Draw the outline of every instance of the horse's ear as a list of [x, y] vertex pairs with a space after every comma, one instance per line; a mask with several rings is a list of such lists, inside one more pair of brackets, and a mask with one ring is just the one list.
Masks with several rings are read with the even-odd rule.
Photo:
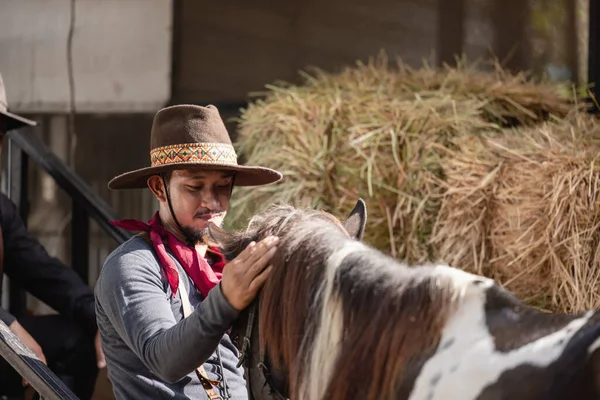
[[207, 234], [205, 238], [206, 243], [210, 246], [219, 248], [224, 245], [229, 243], [232, 239], [233, 234], [228, 232], [209, 221], [207, 228]]
[[351, 237], [355, 237], [356, 239], [361, 240], [363, 236], [366, 223], [367, 219], [367, 213], [366, 204], [363, 199], [359, 199], [356, 204], [354, 208], [350, 213], [346, 221], [342, 224]]

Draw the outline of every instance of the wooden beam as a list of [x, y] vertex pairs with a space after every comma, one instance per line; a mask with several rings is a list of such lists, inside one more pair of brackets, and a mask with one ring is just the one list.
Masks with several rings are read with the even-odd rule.
[[596, 0], [589, 0], [589, 28], [588, 51], [588, 82], [591, 86], [591, 92], [595, 99], [592, 105], [592, 113], [598, 113], [599, 110], [595, 103], [599, 102], [600, 92], [598, 86], [600, 83], [600, 21], [600, 3]]
[[465, 28], [465, 0], [438, 0], [438, 19], [437, 42], [437, 51], [438, 55], [437, 60], [438, 65], [442, 66], [443, 64], [454, 65], [457, 56], [461, 57], [463, 52], [463, 48]]
[[577, 5], [577, 0], [565, 0], [566, 12], [566, 21], [564, 45], [566, 47], [567, 59], [567, 66], [571, 72], [572, 76], [572, 81], [577, 85], [581, 84], [581, 77], [579, 72], [578, 43]]
[[530, 14], [530, 10], [526, 3], [521, 0], [494, 0], [492, 8], [491, 20], [493, 21], [494, 37], [493, 50], [494, 54], [506, 69], [515, 73], [524, 70], [529, 70], [531, 65], [531, 48], [527, 35], [527, 27], [529, 26]]

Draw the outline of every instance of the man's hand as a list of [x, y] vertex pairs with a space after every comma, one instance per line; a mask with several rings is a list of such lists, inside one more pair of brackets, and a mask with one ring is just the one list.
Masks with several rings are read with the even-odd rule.
[[[19, 322], [15, 320], [14, 322], [9, 325], [9, 329], [35, 354], [43, 363], [47, 365], [47, 361], [40, 346], [34, 338], [21, 326]], [[28, 382], [23, 378], [22, 382], [23, 386], [29, 386]]]
[[42, 351], [41, 347], [29, 333], [21, 326], [19, 322], [15, 320], [9, 327], [14, 334], [45, 364], [47, 364], [46, 359]]
[[272, 267], [269, 264], [277, 249], [278, 237], [268, 237], [258, 243], [252, 242], [234, 259], [224, 268], [221, 283], [223, 295], [236, 310], [240, 311], [245, 308], [251, 303], [269, 275]]
[[94, 343], [96, 354], [97, 366], [100, 370], [106, 367], [106, 363], [104, 354], [101, 345], [100, 336], [98, 331], [95, 336]]

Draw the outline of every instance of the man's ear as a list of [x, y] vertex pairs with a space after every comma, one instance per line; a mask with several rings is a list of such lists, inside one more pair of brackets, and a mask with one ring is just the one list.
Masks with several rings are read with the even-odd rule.
[[147, 181], [147, 185], [159, 202], [166, 202], [166, 195], [165, 191], [164, 184], [162, 177], [158, 175], [154, 175], [149, 177]]
[[363, 199], [359, 199], [356, 204], [354, 208], [350, 213], [346, 221], [342, 224], [351, 237], [361, 240], [363, 236], [367, 219], [367, 213], [366, 204]]

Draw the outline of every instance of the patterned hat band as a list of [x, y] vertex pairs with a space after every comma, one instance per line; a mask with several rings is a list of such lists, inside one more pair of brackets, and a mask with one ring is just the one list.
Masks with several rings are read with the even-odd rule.
[[152, 167], [177, 163], [187, 163], [225, 165], [237, 165], [237, 156], [233, 146], [222, 143], [190, 143], [188, 144], [180, 144], [165, 146], [153, 149], [150, 153]]

